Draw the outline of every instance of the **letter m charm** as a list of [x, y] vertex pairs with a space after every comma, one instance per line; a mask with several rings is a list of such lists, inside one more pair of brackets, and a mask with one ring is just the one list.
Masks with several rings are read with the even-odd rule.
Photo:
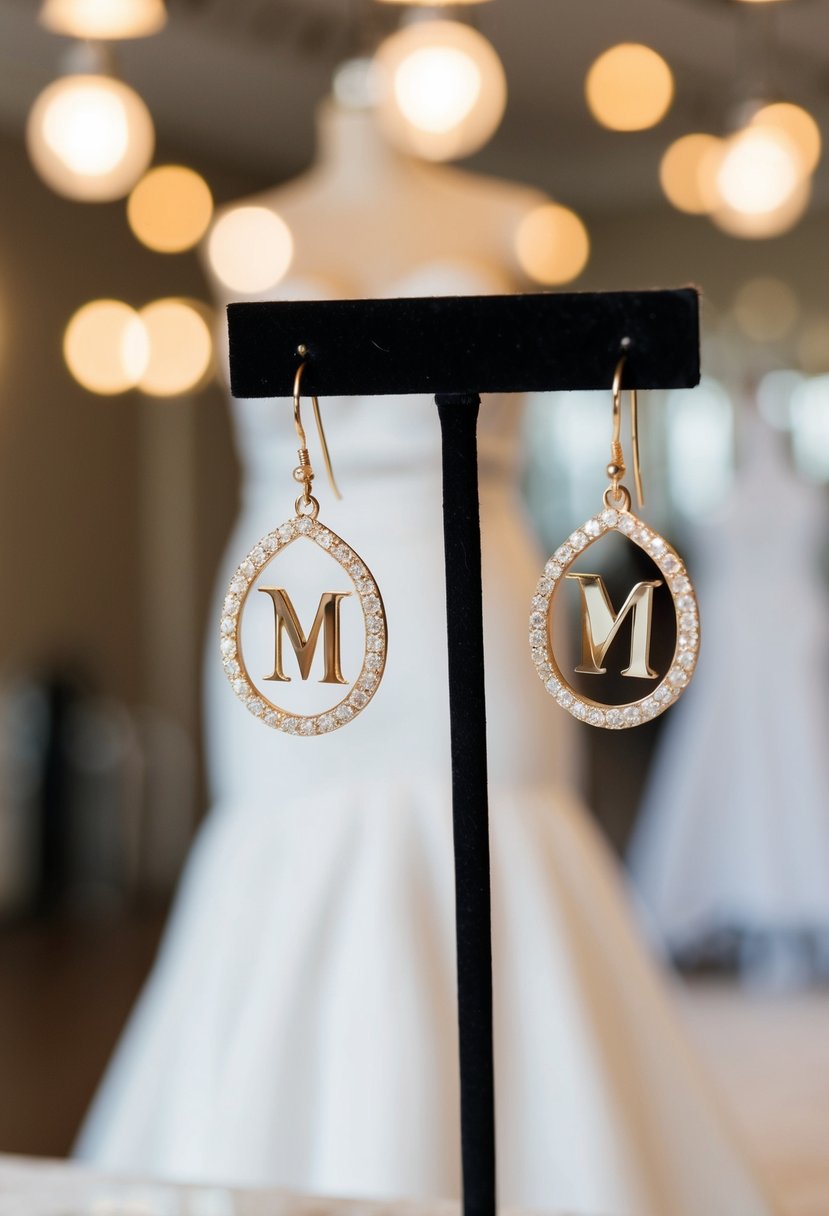
[[320, 682], [332, 684], [346, 684], [341, 668], [340, 625], [340, 603], [352, 593], [326, 592], [322, 594], [313, 624], [306, 639], [291, 599], [284, 589], [270, 588], [258, 588], [272, 599], [275, 617], [275, 656], [273, 673], [264, 679], [275, 681], [290, 682], [283, 669], [283, 632], [287, 635], [296, 657], [302, 680], [308, 680], [321, 629], [324, 635], [324, 674]]
[[578, 582], [581, 595], [582, 621], [582, 660], [575, 670], [582, 673], [605, 674], [607, 669], [601, 665], [609, 648], [628, 614], [632, 614], [630, 665], [620, 673], [624, 676], [652, 679], [658, 675], [649, 666], [649, 657], [652, 621], [653, 590], [662, 584], [661, 580], [639, 582], [632, 589], [618, 614], [614, 611], [602, 578], [597, 575], [585, 573], [567, 573], [566, 578]]

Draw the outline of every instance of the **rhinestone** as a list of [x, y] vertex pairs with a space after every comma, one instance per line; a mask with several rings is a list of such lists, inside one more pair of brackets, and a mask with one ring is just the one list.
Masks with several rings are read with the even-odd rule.
[[278, 725], [280, 718], [278, 714], [273, 709], [268, 709], [263, 717], [263, 721], [268, 725], [273, 727]]
[[339, 705], [334, 712], [334, 716], [338, 723], [344, 723], [354, 716], [353, 711], [348, 705]]
[[587, 716], [587, 708], [581, 701], [576, 701], [570, 710], [576, 718], [583, 721]]
[[539, 595], [533, 596], [532, 605], [534, 609], [545, 611], [548, 607], [549, 601], [547, 596]]
[[376, 592], [375, 586], [371, 579], [365, 578], [360, 578], [356, 584], [358, 592], [362, 595], [372, 594]]
[[239, 663], [234, 659], [225, 659], [224, 664], [224, 669], [230, 678], [239, 674], [241, 670]]
[[360, 562], [354, 561], [348, 566], [348, 571], [354, 579], [360, 579], [364, 577], [366, 572], [364, 568]]
[[365, 692], [356, 689], [351, 695], [350, 700], [351, 704], [358, 708], [362, 708], [367, 704], [369, 699]]
[[625, 708], [623, 712], [624, 720], [627, 725], [635, 725], [641, 723], [642, 715], [640, 707], [636, 705], [632, 705]]
[[325, 713], [318, 720], [318, 725], [321, 731], [325, 731], [326, 732], [334, 729], [336, 724], [334, 716], [332, 713]]
[[222, 618], [221, 623], [221, 633], [226, 635], [234, 633], [234, 627], [235, 627], [233, 618], [227, 616]]
[[592, 726], [603, 726], [605, 722], [605, 713], [597, 708], [592, 708], [589, 712], [587, 720]]
[[662, 703], [669, 701], [672, 695], [671, 690], [664, 685], [662, 685], [654, 691], [653, 696], [656, 701]]
[[[314, 529], [314, 524], [310, 518], [304, 517], [297, 522], [296, 527], [297, 534], [308, 535], [312, 533]], [[305, 728], [307, 719], [302, 723], [301, 733], [310, 733]]]
[[234, 681], [232, 686], [237, 695], [242, 696], [246, 695], [249, 691], [248, 683], [243, 679], [239, 678]]
[[550, 559], [545, 566], [545, 572], [548, 577], [554, 580], [560, 577], [562, 570], [562, 565], [558, 562], [552, 559]]
[[294, 526], [292, 522], [287, 522], [278, 527], [278, 535], [281, 541], [285, 542], [291, 539], [294, 534]]
[[534, 611], [530, 617], [530, 626], [533, 628], [538, 628], [546, 625], [546, 614], [539, 611]]
[[618, 511], [608, 508], [602, 512], [601, 519], [608, 528], [617, 526], [619, 519]]
[[566, 689], [560, 688], [556, 696], [557, 702], [563, 707], [567, 708], [572, 705], [575, 699], [572, 693], [571, 693]]
[[691, 595], [686, 594], [679, 597], [677, 603], [681, 612], [694, 612], [696, 608], [696, 603], [694, 597]]
[[553, 676], [547, 682], [545, 686], [549, 693], [555, 696], [560, 690], [562, 686], [559, 680]]
[[[619, 530], [624, 534], [630, 536], [635, 530], [637, 526], [634, 518], [628, 514], [623, 514], [620, 519], [618, 525]], [[610, 715], [608, 713], [608, 720]]]
[[685, 612], [680, 615], [679, 622], [681, 630], [689, 630], [694, 631], [697, 627], [697, 617], [695, 612]]
[[251, 560], [258, 566], [265, 560], [266, 554], [264, 549], [261, 544], [253, 549], [250, 555]]
[[376, 672], [382, 667], [382, 660], [380, 656], [376, 654], [369, 654], [366, 659], [366, 668], [370, 671]]
[[612, 709], [607, 711], [606, 716], [607, 725], [611, 727], [619, 727], [623, 725], [624, 721], [624, 717], [622, 711], [618, 709]]
[[546, 680], [552, 676], [552, 669], [548, 662], [541, 660], [536, 660], [537, 669], [541, 678]]
[[632, 535], [632, 538], [642, 547], [647, 547], [648, 542], [651, 537], [649, 530], [644, 527], [638, 527]]
[[665, 542], [660, 536], [652, 536], [647, 546], [650, 553], [655, 556], [659, 556], [665, 552], [667, 547]]
[[288, 733], [294, 734], [298, 733], [299, 721], [295, 718], [286, 718], [283, 725], [283, 729]]
[[546, 634], [544, 630], [533, 630], [530, 635], [531, 645], [539, 647], [544, 645], [546, 641]]
[[302, 735], [307, 736], [315, 734], [314, 720], [309, 718], [304, 718], [300, 721], [299, 728], [299, 733]]
[[680, 654], [677, 661], [679, 666], [685, 670], [692, 668], [695, 662], [695, 656], [691, 651], [687, 651]]
[[669, 574], [677, 571], [680, 567], [680, 563], [675, 555], [671, 553], [667, 553], [659, 559], [659, 564], [664, 571]]
[[231, 614], [238, 608], [240, 601], [238, 596], [234, 594], [228, 594], [225, 599], [224, 604], [224, 614]]
[[691, 584], [688, 578], [684, 575], [679, 574], [673, 577], [670, 582], [672, 590], [677, 593], [684, 593], [691, 590]]
[[367, 647], [368, 651], [373, 652], [382, 651], [384, 644], [383, 638], [376, 636], [369, 636], [367, 640]]
[[247, 588], [247, 580], [238, 574], [231, 580], [231, 591], [237, 594], [237, 595], [243, 593]]
[[230, 656], [235, 654], [236, 648], [235, 640], [231, 637], [223, 637], [220, 644], [221, 653], [226, 656]]
[[686, 672], [680, 668], [673, 668], [669, 673], [667, 679], [668, 684], [675, 688], [684, 687], [688, 682], [688, 676]]
[[256, 568], [252, 562], [247, 558], [240, 566], [241, 571], [246, 578], [250, 579], [256, 574]]
[[577, 552], [583, 549], [588, 543], [587, 538], [583, 532], [577, 529], [569, 538], [569, 545]]
[[694, 631], [680, 633], [677, 640], [677, 647], [679, 651], [695, 649], [698, 644], [698, 634]]
[[537, 590], [540, 596], [549, 595], [553, 588], [553, 583], [547, 578], [541, 578], [538, 583]]
[[366, 624], [366, 629], [369, 634], [382, 634], [383, 630], [383, 620], [378, 616], [368, 617]]
[[533, 661], [537, 668], [542, 664], [546, 664], [549, 657], [547, 651], [546, 646], [533, 648], [531, 652]]
[[594, 538], [598, 537], [602, 531], [602, 524], [595, 518], [588, 521], [583, 528], [584, 533], [589, 537]]
[[278, 541], [275, 535], [271, 533], [263, 539], [262, 546], [269, 553], [273, 553], [278, 546]]
[[332, 551], [335, 557], [342, 562], [347, 562], [351, 557], [349, 550], [344, 545], [340, 544], [334, 547]]
[[371, 690], [378, 679], [377, 675], [370, 671], [367, 671], [362, 677], [359, 682], [359, 687], [366, 690]]
[[[319, 545], [323, 548], [327, 550], [331, 547], [333, 538], [331, 533], [324, 529], [319, 529], [316, 539]], [[322, 719], [319, 720], [321, 723]]]
[[574, 555], [574, 552], [570, 545], [564, 544], [554, 553], [554, 561], [564, 565], [570, 561]]
[[371, 594], [363, 597], [363, 606], [366, 613], [375, 613], [379, 611], [381, 606], [380, 601], [378, 596]]
[[641, 705], [641, 710], [646, 717], [651, 718], [657, 714], [659, 710], [659, 704], [651, 697], [644, 699]]
[[247, 703], [249, 710], [257, 716], [264, 712], [266, 707], [264, 702], [259, 697], [252, 697]]

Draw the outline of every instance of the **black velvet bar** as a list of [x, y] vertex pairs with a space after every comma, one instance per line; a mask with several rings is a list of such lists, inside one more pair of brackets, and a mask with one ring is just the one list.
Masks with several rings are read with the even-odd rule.
[[496, 1196], [490, 871], [480, 529], [476, 431], [480, 400], [476, 394], [436, 397], [442, 432], [444, 553], [445, 557], [452, 772], [462, 1159], [464, 1213], [468, 1216], [495, 1216]]
[[691, 387], [700, 381], [698, 294], [693, 288], [667, 291], [541, 294], [505, 296], [416, 298], [412, 299], [236, 303], [229, 306], [231, 388], [235, 397], [277, 397], [291, 394], [299, 344], [310, 348], [302, 391], [320, 396], [490, 393], [609, 388], [623, 340], [630, 339], [625, 384], [643, 389]]

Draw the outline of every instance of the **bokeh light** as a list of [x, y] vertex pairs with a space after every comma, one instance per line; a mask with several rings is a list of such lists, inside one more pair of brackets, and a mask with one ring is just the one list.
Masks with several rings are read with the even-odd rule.
[[241, 206], [225, 212], [216, 222], [208, 239], [208, 258], [213, 271], [217, 277], [227, 288], [246, 294], [254, 294], [268, 290], [276, 285], [288, 271], [293, 257], [293, 237], [285, 221], [274, 210], [260, 206]]
[[672, 72], [666, 61], [654, 49], [638, 43], [623, 43], [610, 48], [596, 59], [589, 70], [585, 85], [586, 98], [590, 110], [597, 122], [613, 131], [637, 131], [653, 127], [665, 116], [673, 100], [674, 88]]
[[770, 127], [749, 125], [725, 141], [716, 174], [717, 190], [725, 206], [749, 216], [776, 212], [794, 194], [802, 178], [799, 158], [795, 146], [784, 132]]
[[670, 145], [663, 156], [660, 166], [660, 181], [664, 193], [675, 208], [689, 214], [708, 214], [716, 207], [716, 196], [713, 166], [713, 155], [722, 147], [722, 141], [714, 135], [703, 133], [692, 133], [678, 139]]
[[505, 110], [507, 92], [506, 77], [498, 55], [485, 37], [469, 26], [455, 21], [425, 20], [403, 27], [384, 41], [375, 56], [380, 73], [381, 99], [378, 114], [385, 133], [401, 147], [428, 160], [443, 161], [469, 155], [484, 145], [496, 130]]
[[820, 315], [811, 318], [804, 327], [798, 338], [797, 345], [798, 360], [803, 371], [811, 375], [829, 374], [829, 315]]
[[783, 235], [797, 224], [807, 210], [811, 196], [811, 178], [805, 176], [795, 188], [794, 192], [777, 208], [771, 211], [750, 213], [732, 208], [721, 202], [710, 217], [716, 226], [729, 235], [745, 239], [766, 239]]
[[176, 165], [166, 165], [151, 169], [134, 188], [128, 200], [127, 213], [130, 226], [137, 239], [154, 251], [166, 253], [178, 253], [191, 248], [199, 242], [209, 226], [213, 211], [213, 201], [209, 186], [199, 174], [187, 167]]
[[54, 81], [41, 92], [30, 111], [27, 126], [27, 145], [33, 165], [46, 184], [63, 196], [82, 201], [109, 201], [125, 196], [148, 167], [154, 148], [154, 128], [148, 109], [137, 93], [122, 82], [108, 76], [92, 75], [70, 75]]
[[788, 284], [777, 278], [764, 276], [752, 279], [741, 286], [736, 295], [733, 306], [734, 317], [742, 333], [755, 342], [764, 343], [777, 341], [787, 336], [794, 328], [799, 317], [800, 307], [796, 294]]
[[770, 127], [783, 132], [795, 147], [801, 159], [803, 173], [812, 173], [819, 162], [822, 148], [821, 134], [818, 124], [809, 112], [802, 107], [790, 102], [780, 102], [761, 107], [751, 119], [751, 126]]
[[213, 363], [213, 343], [211, 331], [203, 306], [182, 299], [168, 298], [154, 301], [140, 310], [139, 316], [146, 332], [149, 348], [149, 357], [137, 386], [150, 395], [162, 397], [178, 396], [198, 388], [211, 370]]
[[519, 263], [524, 272], [536, 282], [549, 286], [559, 285], [572, 281], [581, 273], [588, 261], [590, 249], [589, 237], [585, 225], [576, 213], [561, 205], [550, 203], [534, 208], [523, 218], [516, 233], [515, 248]]
[[54, 33], [81, 39], [112, 40], [146, 36], [158, 32], [166, 22], [166, 11], [163, 0], [44, 0], [39, 15], [40, 24]]
[[87, 303], [73, 315], [64, 333], [63, 348], [64, 359], [71, 374], [82, 386], [97, 394], [112, 395], [124, 392], [136, 385], [145, 371], [149, 360], [149, 343], [145, 327], [135, 310], [121, 300], [101, 299]]

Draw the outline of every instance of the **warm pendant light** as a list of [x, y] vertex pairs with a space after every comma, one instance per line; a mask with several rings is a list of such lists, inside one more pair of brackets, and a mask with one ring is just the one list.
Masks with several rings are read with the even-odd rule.
[[54, 33], [81, 39], [116, 40], [148, 36], [156, 33], [165, 25], [167, 18], [164, 0], [43, 0], [39, 16], [40, 24]]
[[471, 155], [492, 137], [504, 114], [507, 92], [505, 71], [494, 48], [480, 32], [460, 22], [428, 19], [406, 25], [381, 43], [376, 59], [380, 75], [381, 98], [378, 113], [382, 128], [398, 146], [428, 160], [443, 161]]
[[109, 72], [109, 60], [101, 47], [78, 45], [71, 53], [69, 73], [50, 83], [37, 97], [28, 117], [26, 133], [28, 151], [34, 167], [46, 184], [58, 194], [80, 201], [110, 201], [126, 196], [148, 168], [154, 149], [154, 130], [151, 116], [144, 102], [136, 92]]

